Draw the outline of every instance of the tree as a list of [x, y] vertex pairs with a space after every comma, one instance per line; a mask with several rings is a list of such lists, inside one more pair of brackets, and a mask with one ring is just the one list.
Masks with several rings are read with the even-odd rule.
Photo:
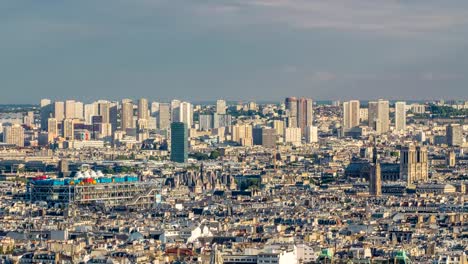
[[215, 159], [215, 160], [219, 158], [221, 154], [220, 154], [219, 150], [215, 150], [211, 151], [210, 155], [210, 159]]

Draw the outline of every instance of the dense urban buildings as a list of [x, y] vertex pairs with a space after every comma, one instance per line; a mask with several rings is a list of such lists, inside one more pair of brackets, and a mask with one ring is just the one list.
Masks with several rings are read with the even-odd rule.
[[467, 125], [468, 103], [463, 101], [396, 102], [385, 100], [356, 100], [327, 102], [305, 98], [288, 97], [280, 103], [230, 102], [223, 100], [201, 103], [175, 99], [166, 102], [142, 98], [81, 102], [73, 98], [59, 101], [44, 99], [37, 105], [0, 108], [0, 130], [3, 141], [0, 146], [0, 263], [201, 263], [225, 264], [364, 263], [466, 263], [468, 162]]

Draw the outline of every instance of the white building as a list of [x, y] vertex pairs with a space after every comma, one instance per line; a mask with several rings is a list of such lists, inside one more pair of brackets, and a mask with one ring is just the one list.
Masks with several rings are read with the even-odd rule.
[[318, 141], [318, 128], [315, 126], [307, 126], [306, 129], [305, 133], [305, 137], [306, 143], [317, 143]]
[[300, 145], [301, 143], [301, 128], [293, 127], [286, 127], [284, 131], [284, 141], [287, 143], [291, 143], [294, 145]]
[[395, 131], [398, 132], [404, 132], [406, 129], [406, 103], [404, 102], [396, 102], [395, 105]]

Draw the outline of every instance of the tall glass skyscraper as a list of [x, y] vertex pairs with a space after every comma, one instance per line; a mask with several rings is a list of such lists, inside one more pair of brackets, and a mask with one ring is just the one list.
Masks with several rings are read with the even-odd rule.
[[188, 137], [187, 124], [180, 122], [175, 122], [171, 124], [171, 161], [181, 163], [187, 162], [188, 156]]

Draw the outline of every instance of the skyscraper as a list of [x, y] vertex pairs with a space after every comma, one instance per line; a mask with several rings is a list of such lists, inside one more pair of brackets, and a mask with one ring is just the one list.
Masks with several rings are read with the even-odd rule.
[[405, 131], [406, 129], [406, 103], [404, 102], [396, 102], [395, 105], [395, 130], [399, 132]]
[[217, 100], [216, 107], [216, 113], [219, 114], [226, 114], [226, 101], [224, 100]]
[[188, 133], [186, 124], [182, 122], [175, 122], [171, 124], [171, 161], [181, 163], [187, 162], [188, 156], [188, 138], [187, 133]]
[[245, 146], [252, 146], [253, 144], [253, 135], [252, 126], [249, 124], [238, 124], [232, 127], [232, 141], [238, 142], [240, 145]]
[[199, 116], [199, 129], [202, 130], [210, 130], [212, 127], [213, 129], [213, 115], [209, 114], [202, 114], [200, 115]]
[[167, 129], [169, 128], [171, 115], [170, 110], [170, 105], [167, 103], [161, 103], [159, 107], [158, 118], [158, 128], [161, 129]]
[[138, 119], [143, 119], [148, 120], [148, 116], [149, 112], [148, 107], [148, 100], [145, 98], [140, 98], [138, 101]]
[[123, 101], [122, 99], [121, 116], [121, 128], [124, 132], [125, 130], [131, 128], [135, 128], [135, 124], [133, 118], [133, 109], [134, 107], [132, 101], [129, 99], [124, 99]]
[[450, 124], [446, 126], [446, 134], [447, 142], [448, 146], [462, 146], [463, 144], [463, 130], [460, 124]]
[[180, 117], [180, 107], [181, 101], [179, 100], [172, 100], [171, 103], [171, 122], [181, 122]]
[[42, 99], [41, 98], [40, 104], [41, 109], [43, 107], [51, 104], [51, 100], [46, 98]]
[[368, 112], [369, 126], [373, 128], [374, 128], [377, 134], [387, 133], [389, 130], [389, 101], [383, 100], [384, 99], [380, 99], [377, 101], [369, 102], [369, 114]]
[[276, 134], [279, 135], [283, 135], [284, 131], [284, 121], [280, 120], [273, 120], [271, 126], [276, 130]]
[[301, 129], [297, 127], [286, 127], [284, 133], [284, 141], [287, 143], [291, 143], [294, 145], [300, 145], [301, 143]]
[[352, 101], [344, 102], [343, 105], [343, 128], [346, 130], [359, 126], [360, 122], [360, 102], [357, 100], [350, 100]]
[[93, 103], [89, 104], [84, 105], [84, 116], [85, 124], [90, 125], [92, 124], [92, 117], [98, 115], [97, 112], [98, 114], [97, 108], [97, 104]]
[[13, 144], [19, 147], [24, 147], [24, 130], [22, 126], [18, 124], [12, 124], [14, 125], [10, 125], [3, 127], [3, 142], [9, 144]]
[[152, 102], [151, 105], [150, 109], [151, 115], [151, 116], [155, 117], [157, 114], [157, 112], [159, 112], [160, 103], [158, 102]]
[[100, 100], [96, 103], [98, 103], [98, 115], [102, 117], [102, 123], [110, 123], [110, 102], [104, 100]]
[[41, 126], [41, 130], [46, 131], [47, 131], [48, 128], [47, 127], [48, 118], [53, 116], [53, 106], [50, 99], [42, 99], [40, 102], [40, 114]]
[[286, 112], [287, 118], [287, 127], [298, 127], [297, 118], [298, 102], [296, 97], [289, 97], [285, 99]]
[[189, 129], [190, 127], [191, 129], [193, 122], [193, 107], [191, 103], [187, 102], [183, 102], [180, 104], [179, 111], [179, 121], [185, 123]]
[[262, 146], [266, 148], [275, 148], [276, 146], [277, 138], [277, 134], [275, 129], [273, 128], [264, 127], [263, 129], [262, 127]]
[[84, 106], [83, 102], [77, 102], [79, 101], [75, 102], [75, 110], [74, 112], [75, 118], [80, 119], [84, 119]]
[[406, 180], [409, 185], [416, 182], [426, 182], [428, 179], [428, 157], [427, 148], [425, 147], [411, 145], [407, 147], [403, 147], [400, 151], [400, 180]]
[[70, 141], [74, 140], [74, 119], [66, 119], [63, 121], [62, 130], [63, 136], [66, 140], [70, 140]]
[[58, 129], [58, 123], [57, 119], [53, 118], [48, 118], [48, 134], [49, 140], [55, 138], [59, 136]]
[[297, 103], [297, 121], [298, 127], [300, 127], [303, 134], [305, 134], [306, 127], [314, 125], [313, 124], [313, 103], [312, 99], [308, 98], [300, 98]]
[[305, 138], [307, 143], [314, 143], [318, 142], [318, 128], [315, 126], [307, 126], [306, 129], [305, 134]]
[[65, 118], [71, 119], [75, 118], [75, 100], [66, 100], [65, 103]]
[[55, 102], [54, 103], [54, 107], [53, 112], [54, 116], [57, 120], [58, 122], [62, 122], [65, 117], [65, 105], [63, 101], [57, 101]]

